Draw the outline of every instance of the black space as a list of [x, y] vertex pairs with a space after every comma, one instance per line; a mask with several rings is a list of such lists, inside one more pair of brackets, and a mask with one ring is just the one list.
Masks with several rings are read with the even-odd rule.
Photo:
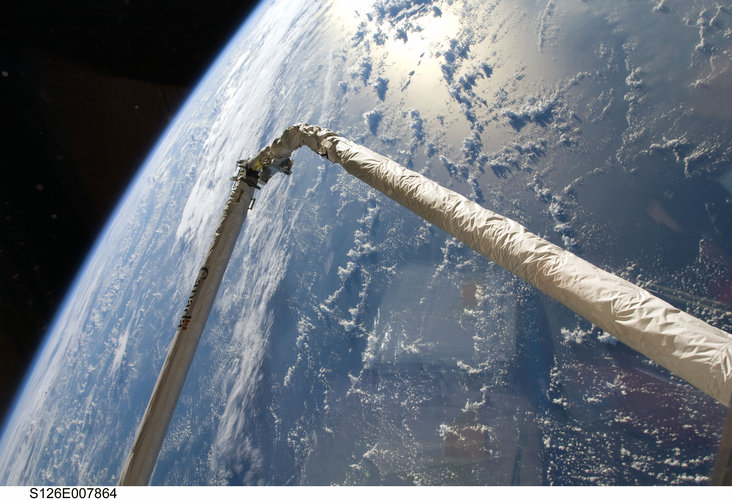
[[0, 183], [0, 416], [5, 416], [56, 313], [84, 259], [130, 181], [190, 91], [248, 15], [255, 2], [216, 0], [45, 0], [7, 2], [0, 17], [0, 95], [2, 179]]

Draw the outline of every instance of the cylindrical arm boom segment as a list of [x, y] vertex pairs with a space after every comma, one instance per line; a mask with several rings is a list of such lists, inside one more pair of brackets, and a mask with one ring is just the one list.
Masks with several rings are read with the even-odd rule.
[[281, 138], [274, 141], [267, 153], [274, 158], [287, 156], [301, 145], [306, 145], [331, 161], [341, 164], [347, 171], [563, 304], [634, 349], [681, 377], [727, 406], [732, 392], [732, 336], [678, 309], [641, 288], [617, 276], [602, 270], [577, 256], [535, 235], [516, 222], [482, 207], [476, 203], [364, 147], [354, 143], [318, 126], [300, 124], [288, 128]]
[[148, 485], [161, 447], [212, 306], [216, 295], [254, 194], [256, 183], [249, 184], [245, 176], [246, 169], [242, 168], [236, 180], [201, 268], [195, 281], [167, 355], [139, 427], [119, 480], [119, 485]]

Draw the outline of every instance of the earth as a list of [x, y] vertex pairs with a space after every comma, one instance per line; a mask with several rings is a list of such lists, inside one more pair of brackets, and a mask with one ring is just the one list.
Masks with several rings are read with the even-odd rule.
[[[326, 126], [504, 215], [605, 269], [645, 287], [683, 309], [730, 333], [732, 329], [732, 4], [726, 0], [547, 0], [316, 2], [274, 0], [260, 5], [217, 59], [151, 153], [79, 273], [6, 421], [0, 445], [0, 484], [108, 484], [116, 482], [236, 172], [236, 160], [253, 155], [295, 122]], [[309, 150], [294, 154], [293, 176], [275, 176], [261, 191], [241, 233], [154, 471], [152, 485], [271, 484], [639, 485], [707, 483], [711, 475], [726, 408]]]

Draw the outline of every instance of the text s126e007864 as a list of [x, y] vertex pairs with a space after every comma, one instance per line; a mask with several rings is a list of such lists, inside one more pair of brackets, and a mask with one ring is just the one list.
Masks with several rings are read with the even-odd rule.
[[117, 492], [115, 487], [31, 487], [29, 491], [29, 499], [91, 499], [95, 500], [100, 499], [117, 499]]

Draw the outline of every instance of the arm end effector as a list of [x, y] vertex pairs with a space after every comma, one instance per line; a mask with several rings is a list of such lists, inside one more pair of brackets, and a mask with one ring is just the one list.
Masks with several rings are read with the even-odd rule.
[[241, 168], [252, 171], [250, 177], [255, 178], [255, 172], [259, 174], [258, 184], [264, 185], [278, 171], [290, 176], [293, 163], [290, 157], [293, 152], [303, 146], [307, 146], [320, 155], [327, 156], [327, 150], [331, 143], [331, 138], [338, 136], [335, 132], [318, 126], [301, 123], [292, 126], [285, 130], [282, 136], [274, 140], [272, 144], [263, 148], [255, 157], [245, 160], [238, 160], [237, 165]]
[[277, 158], [273, 160], [265, 161], [258, 160], [255, 156], [255, 159], [247, 159], [237, 161], [237, 166], [241, 169], [245, 170], [245, 177], [247, 183], [256, 187], [259, 185], [265, 185], [275, 173], [280, 172], [286, 175], [292, 174], [291, 168], [293, 163], [291, 158]]

